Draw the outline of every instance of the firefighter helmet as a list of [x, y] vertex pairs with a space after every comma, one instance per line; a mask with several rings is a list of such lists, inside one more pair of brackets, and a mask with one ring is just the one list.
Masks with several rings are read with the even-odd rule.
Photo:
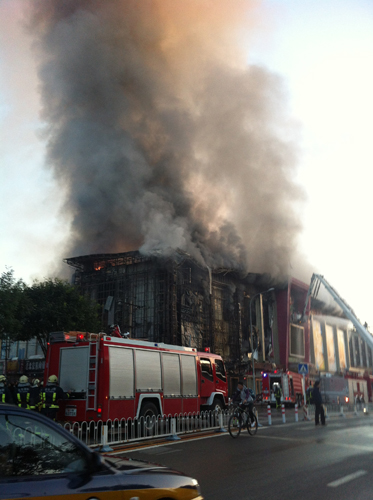
[[2, 383], [6, 382], [6, 377], [3, 375], [1, 375], [0, 378], [0, 383]]
[[50, 377], [49, 375], [48, 382], [53, 383], [57, 383], [58, 381], [58, 379], [56, 375], [51, 375]]
[[33, 380], [33, 385], [36, 386], [34, 385], [39, 385], [40, 384], [40, 380], [36, 378]]
[[28, 383], [28, 377], [26, 375], [22, 375], [19, 380], [20, 383]]

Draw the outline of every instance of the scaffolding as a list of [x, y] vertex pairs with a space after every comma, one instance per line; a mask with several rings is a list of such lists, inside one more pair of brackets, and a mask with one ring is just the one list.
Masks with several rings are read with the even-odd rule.
[[85, 294], [100, 304], [102, 326], [103, 330], [109, 330], [109, 325], [118, 324], [123, 332], [128, 332], [132, 338], [195, 347], [200, 350], [209, 347], [216, 353], [220, 354], [226, 359], [241, 363], [243, 332], [248, 331], [247, 316], [245, 312], [245, 290], [252, 288], [253, 275], [246, 284], [244, 279], [232, 270], [223, 269], [211, 270], [201, 265], [188, 256], [178, 252], [171, 258], [166, 258], [142, 255], [138, 252], [128, 252], [119, 254], [96, 254], [65, 259], [66, 263], [74, 268], [73, 283]]

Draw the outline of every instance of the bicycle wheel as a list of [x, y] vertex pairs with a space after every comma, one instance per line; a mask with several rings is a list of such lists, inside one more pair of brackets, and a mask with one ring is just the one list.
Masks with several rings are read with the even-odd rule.
[[254, 415], [254, 422], [248, 422], [247, 428], [250, 435], [254, 435], [257, 433], [258, 425], [258, 421], [256, 415]]
[[241, 431], [242, 424], [242, 420], [241, 416], [234, 414], [230, 417], [228, 424], [228, 429], [230, 434], [232, 438], [238, 437]]

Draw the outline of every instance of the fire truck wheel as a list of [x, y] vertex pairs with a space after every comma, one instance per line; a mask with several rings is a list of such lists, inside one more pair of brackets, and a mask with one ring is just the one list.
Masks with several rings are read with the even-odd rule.
[[220, 398], [215, 397], [213, 401], [213, 403], [210, 407], [210, 410], [213, 411], [221, 412], [223, 409], [223, 404]]
[[149, 402], [148, 403], [144, 403], [141, 409], [140, 413], [140, 417], [144, 417], [144, 419], [151, 419], [156, 418], [159, 414], [159, 412], [157, 408], [153, 403]]

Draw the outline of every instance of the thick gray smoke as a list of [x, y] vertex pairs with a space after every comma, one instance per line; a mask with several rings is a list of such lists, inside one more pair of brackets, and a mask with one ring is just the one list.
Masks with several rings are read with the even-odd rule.
[[280, 79], [264, 69], [246, 64], [247, 49], [245, 33], [249, 33], [254, 14], [248, 1], [170, 0], [41, 0], [34, 3], [32, 21], [38, 57], [44, 118], [48, 125], [48, 162], [61, 186], [67, 193], [65, 212], [71, 219], [71, 236], [64, 256], [120, 252], [139, 249], [144, 253], [170, 255], [177, 247], [210, 267], [234, 267], [275, 274], [287, 273], [301, 228], [292, 203], [300, 198], [299, 188], [293, 182], [295, 161], [293, 143], [294, 132], [288, 122]]

